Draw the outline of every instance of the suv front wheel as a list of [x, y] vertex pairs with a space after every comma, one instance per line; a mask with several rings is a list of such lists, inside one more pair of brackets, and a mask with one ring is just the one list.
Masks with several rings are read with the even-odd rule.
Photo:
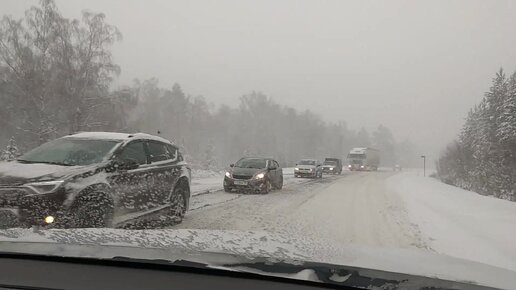
[[93, 192], [89, 194], [81, 196], [75, 201], [75, 204], [72, 208], [72, 216], [73, 214], [72, 226], [76, 228], [97, 228], [110, 227], [112, 226], [114, 211], [114, 203], [109, 199], [105, 193], [101, 192]]

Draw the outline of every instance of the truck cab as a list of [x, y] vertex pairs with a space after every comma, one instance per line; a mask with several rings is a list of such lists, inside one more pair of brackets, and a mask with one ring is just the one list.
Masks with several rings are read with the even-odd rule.
[[347, 157], [348, 161], [348, 167], [350, 171], [375, 171], [378, 169], [380, 158], [379, 151], [373, 148], [365, 147], [360, 147], [358, 148], [353, 148], [349, 153]]

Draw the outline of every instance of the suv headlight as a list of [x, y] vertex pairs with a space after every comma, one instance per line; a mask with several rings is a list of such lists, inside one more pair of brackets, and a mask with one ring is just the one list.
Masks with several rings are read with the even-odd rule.
[[225, 174], [226, 177], [231, 178], [231, 174], [228, 170]]
[[46, 193], [50, 193], [54, 191], [61, 186], [64, 182], [65, 181], [59, 180], [57, 181], [52, 181], [38, 182], [26, 184], [24, 185], [29, 188], [40, 194]]
[[261, 179], [265, 177], [265, 174], [264, 173], [260, 173], [256, 175], [255, 178], [257, 179]]
[[299, 168], [297, 167], [293, 169], [296, 171], [299, 171]]

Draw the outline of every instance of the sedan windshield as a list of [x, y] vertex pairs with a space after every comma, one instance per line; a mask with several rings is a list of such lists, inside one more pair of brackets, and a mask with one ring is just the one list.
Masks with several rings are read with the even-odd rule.
[[235, 167], [244, 168], [252, 168], [261, 169], [266, 167], [266, 160], [262, 159], [240, 159], [235, 165]]
[[324, 165], [336, 165], [337, 164], [336, 161], [326, 161], [325, 160]]
[[117, 143], [116, 141], [106, 140], [92, 140], [70, 139], [59, 139], [45, 144], [30, 151], [18, 159], [19, 162], [34, 163], [45, 163], [70, 166], [87, 165], [101, 162]]
[[313, 160], [302, 160], [298, 163], [301, 165], [314, 165], [317, 163]]

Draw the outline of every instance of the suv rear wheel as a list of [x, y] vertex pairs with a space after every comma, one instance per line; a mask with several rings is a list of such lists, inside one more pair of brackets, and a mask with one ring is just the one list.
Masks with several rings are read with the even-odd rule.
[[183, 219], [185, 215], [186, 211], [186, 200], [185, 195], [186, 197], [188, 189], [187, 187], [186, 189], [184, 184], [178, 184], [175, 188], [172, 194], [171, 200], [171, 204], [170, 208], [171, 216], [174, 220], [174, 222], [180, 223]]

